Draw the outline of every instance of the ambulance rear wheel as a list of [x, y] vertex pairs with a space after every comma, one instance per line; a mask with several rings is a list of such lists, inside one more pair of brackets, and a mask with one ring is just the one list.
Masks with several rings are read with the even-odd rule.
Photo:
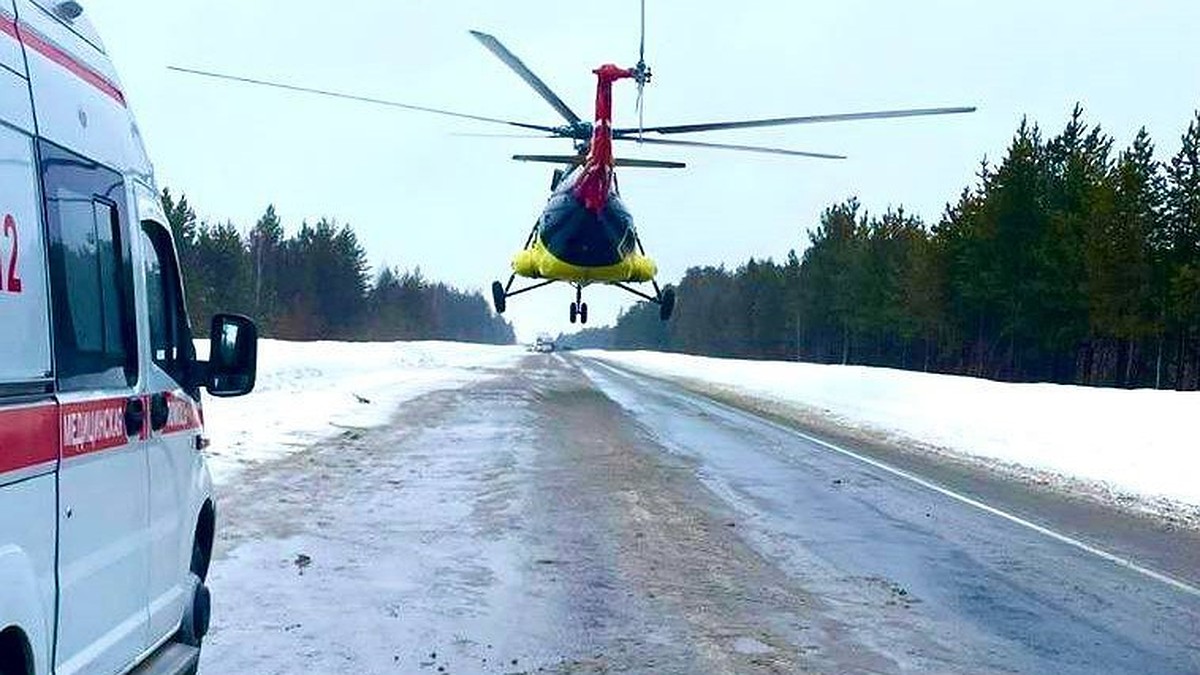
[[506, 294], [504, 286], [498, 281], [494, 281], [492, 285], [492, 293], [496, 314], [503, 314], [506, 310]]
[[580, 317], [579, 306], [575, 303], [570, 304], [570, 321], [573, 325], [577, 322]]

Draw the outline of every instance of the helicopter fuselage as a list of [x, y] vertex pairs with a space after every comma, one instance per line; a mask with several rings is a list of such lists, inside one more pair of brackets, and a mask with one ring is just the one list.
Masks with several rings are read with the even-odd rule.
[[558, 180], [531, 237], [529, 245], [514, 258], [513, 267], [516, 274], [535, 279], [549, 279], [581, 284], [596, 282], [642, 282], [652, 280], [657, 272], [655, 264], [640, 252], [632, 216], [620, 196], [616, 181], [612, 141], [612, 86], [615, 81], [637, 77], [637, 71], [607, 64], [594, 71], [598, 78], [595, 121], [585, 155]]
[[587, 178], [586, 167], [580, 166], [572, 170], [561, 180], [551, 196], [538, 222], [538, 238], [546, 249], [565, 262], [582, 267], [604, 267], [617, 264], [636, 251], [635, 232], [633, 218], [621, 197], [614, 181], [604, 199], [589, 204], [581, 194], [581, 181]]

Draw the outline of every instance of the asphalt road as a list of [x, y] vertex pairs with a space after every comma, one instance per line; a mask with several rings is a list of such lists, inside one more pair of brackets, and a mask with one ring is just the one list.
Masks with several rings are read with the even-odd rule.
[[[932, 464], [925, 476], [804, 435], [780, 424], [666, 384], [613, 370], [595, 362], [537, 355], [481, 386], [436, 393], [405, 406], [388, 428], [353, 433], [270, 465], [223, 497], [221, 546], [211, 581], [218, 609], [202, 672], [718, 673], [867, 672], [1058, 673], [1200, 673], [1200, 593], [1186, 579], [1136, 559], [1137, 545], [1111, 550], [1009, 509], [993, 481], [975, 495], [959, 469], [949, 487]], [[1090, 512], [1089, 528], [1120, 537], [1102, 513]], [[1053, 511], [1053, 496], [1037, 503]]]

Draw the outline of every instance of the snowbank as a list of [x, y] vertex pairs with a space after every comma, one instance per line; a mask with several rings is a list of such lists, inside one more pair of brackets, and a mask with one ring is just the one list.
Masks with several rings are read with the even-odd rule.
[[[389, 343], [292, 342], [265, 340], [260, 341], [258, 379], [254, 393], [241, 398], [221, 399], [205, 396], [204, 404], [206, 431], [212, 440], [208, 463], [216, 484], [225, 484], [245, 465], [277, 458], [348, 429], [385, 424], [401, 402], [436, 390], [457, 387], [489, 376], [489, 370], [512, 366], [523, 353], [520, 348], [439, 342]], [[207, 342], [196, 342], [202, 355], [207, 353]]]
[[1200, 505], [1200, 394], [1146, 390], [1131, 391], [1045, 384], [1009, 384], [971, 378], [917, 373], [880, 368], [833, 366], [787, 362], [755, 362], [659, 353], [586, 351], [581, 354], [652, 375], [702, 382], [748, 396], [817, 410], [843, 424], [873, 432], [895, 435], [971, 457], [1014, 464], [1089, 482], [1098, 482], [1115, 491]]

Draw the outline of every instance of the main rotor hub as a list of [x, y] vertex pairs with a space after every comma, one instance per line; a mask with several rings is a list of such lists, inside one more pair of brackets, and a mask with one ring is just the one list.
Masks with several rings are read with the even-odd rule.
[[565, 137], [572, 138], [578, 140], [590, 140], [594, 132], [594, 125], [592, 122], [582, 121], [571, 125], [564, 126], [559, 128], [558, 133]]
[[634, 74], [633, 78], [637, 84], [643, 86], [650, 83], [652, 78], [652, 70], [644, 61], [640, 61], [632, 70]]

